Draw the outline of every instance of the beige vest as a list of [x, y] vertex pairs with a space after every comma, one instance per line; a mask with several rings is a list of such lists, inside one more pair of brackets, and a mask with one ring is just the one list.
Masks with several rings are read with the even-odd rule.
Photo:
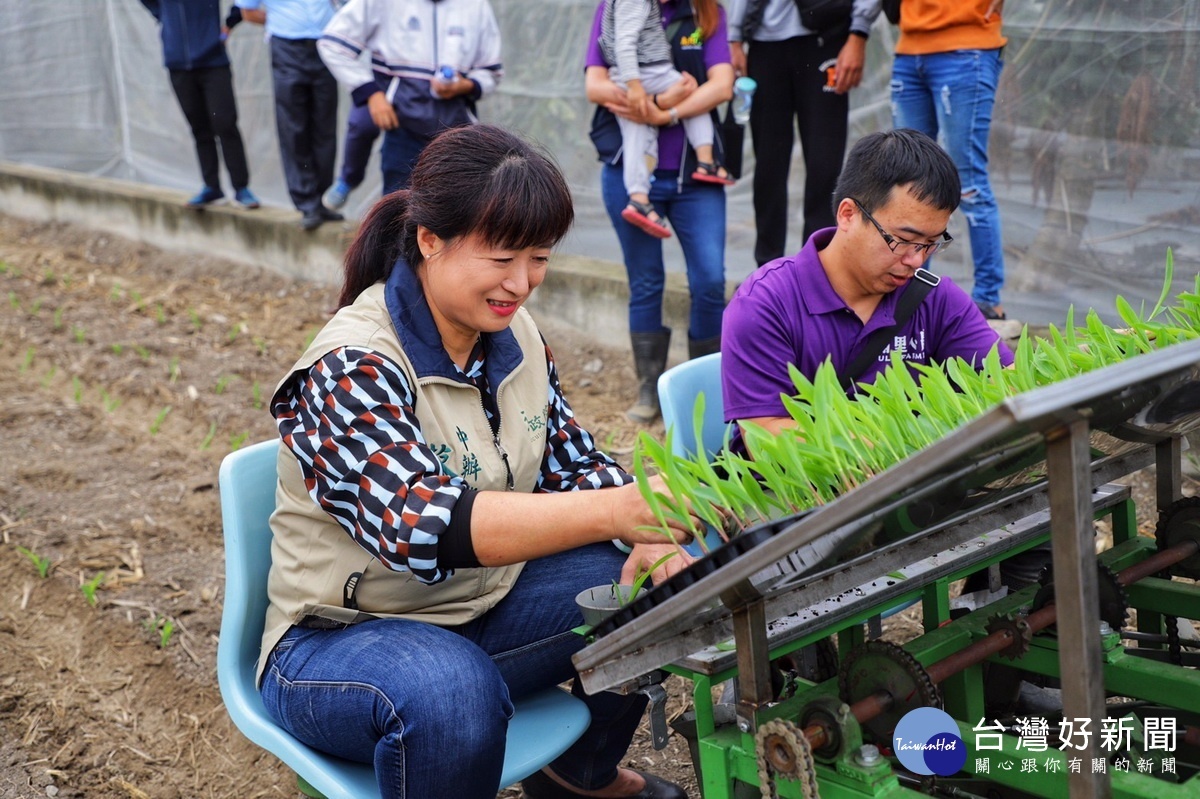
[[[268, 606], [259, 667], [259, 677], [268, 654], [291, 625], [308, 616], [348, 623], [379, 617], [403, 617], [445, 626], [464, 624], [488, 611], [510, 591], [523, 564], [497, 568], [458, 569], [448, 580], [432, 585], [419, 582], [408, 572], [392, 571], [366, 552], [310, 497], [298, 460], [288, 448], [281, 447], [278, 462], [279, 479], [271, 524], [273, 535]], [[364, 291], [351, 306], [341, 309], [317, 336], [289, 372], [306, 371], [329, 351], [348, 345], [380, 353], [402, 367], [415, 393], [415, 412], [427, 442], [446, 468], [477, 490], [507, 490], [511, 471], [511, 490], [531, 492], [536, 485], [546, 445], [548, 370], [544, 345], [533, 320], [520, 308], [510, 327], [525, 357], [494, 391], [500, 412], [499, 442], [494, 440], [478, 389], [440, 376], [420, 378], [402, 348], [385, 304], [383, 283]], [[345, 606], [346, 581], [360, 573], [354, 595], [357, 609]]]

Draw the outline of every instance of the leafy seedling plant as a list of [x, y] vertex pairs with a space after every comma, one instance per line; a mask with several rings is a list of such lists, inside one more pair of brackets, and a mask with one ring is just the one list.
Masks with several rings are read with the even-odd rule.
[[48, 577], [53, 567], [53, 561], [48, 557], [40, 555], [25, 547], [17, 545], [16, 549], [32, 563], [35, 567], [39, 576], [44, 579]]
[[613, 592], [621, 606], [632, 603], [637, 597], [647, 580], [657, 568], [676, 555], [677, 551], [672, 550], [660, 557], [647, 569], [639, 574], [632, 584], [627, 597], [620, 590], [619, 581], [613, 580]]
[[105, 572], [99, 572], [89, 580], [80, 584], [80, 589], [89, 606], [95, 607], [97, 604], [97, 598], [96, 593], [103, 582], [105, 577]]
[[158, 637], [158, 645], [160, 649], [165, 649], [169, 644], [175, 630], [175, 623], [171, 618], [155, 614], [152, 618], [142, 622], [147, 629], [156, 633]]
[[[1121, 296], [1115, 302], [1122, 329], [1109, 328], [1092, 309], [1081, 326], [1075, 324], [1074, 309], [1069, 310], [1064, 328], [1050, 327], [1048, 337], [1035, 339], [1024, 329], [1014, 350], [1014, 366], [1006, 369], [995, 349], [977, 367], [959, 358], [932, 365], [905, 364], [895, 351], [890, 364], [872, 384], [860, 384], [854, 399], [847, 396], [830, 361], [823, 363], [811, 381], [793, 367], [789, 368], [796, 394], [783, 400], [794, 427], [777, 435], [751, 424], [744, 425], [745, 442], [754, 459], [723, 449], [715, 458], [674, 456], [669, 430], [665, 445], [643, 431], [636, 442], [634, 468], [643, 494], [664, 533], [670, 522], [681, 523], [700, 537], [693, 515], [717, 529], [735, 534], [755, 524], [825, 504], [944, 437], [1007, 398], [1200, 336], [1200, 274], [1195, 277], [1192, 290], [1179, 293], [1168, 307], [1174, 260], [1168, 251], [1163, 291], [1149, 314], [1139, 313]], [[692, 424], [700, 441], [705, 398], [697, 397]], [[652, 490], [646, 476], [654, 471], [663, 476], [670, 494]]]

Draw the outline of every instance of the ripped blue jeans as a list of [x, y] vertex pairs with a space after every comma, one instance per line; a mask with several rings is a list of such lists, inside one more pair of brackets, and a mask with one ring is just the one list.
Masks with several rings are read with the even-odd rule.
[[1000, 290], [1004, 281], [1004, 263], [999, 212], [988, 174], [988, 140], [996, 91], [1003, 64], [1001, 49], [989, 50], [966, 50], [924, 55], [899, 55], [895, 57], [890, 90], [894, 126], [916, 129], [938, 139], [956, 164], [962, 185], [961, 210], [967, 221], [974, 266], [973, 301], [994, 306], [1000, 302]]

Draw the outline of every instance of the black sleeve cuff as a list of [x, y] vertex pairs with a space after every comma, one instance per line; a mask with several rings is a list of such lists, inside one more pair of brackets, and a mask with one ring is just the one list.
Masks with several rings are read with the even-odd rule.
[[454, 505], [447, 528], [438, 538], [438, 564], [442, 569], [475, 568], [481, 566], [474, 550], [470, 527], [473, 504], [478, 492], [472, 489], [464, 489], [463, 493]]
[[482, 89], [479, 83], [473, 79], [470, 79], [473, 85], [473, 89], [467, 95], [471, 101], [478, 101], [482, 95]]
[[381, 89], [376, 81], [363, 84], [351, 91], [351, 97], [353, 102], [356, 107], [360, 107], [366, 105], [370, 97]]
[[243, 21], [243, 18], [241, 8], [235, 5], [231, 9], [225, 21], [225, 26], [230, 30]]

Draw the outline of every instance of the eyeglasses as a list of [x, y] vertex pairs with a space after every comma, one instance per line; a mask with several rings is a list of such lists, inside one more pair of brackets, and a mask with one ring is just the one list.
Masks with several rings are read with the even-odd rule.
[[944, 232], [940, 240], [930, 243], [920, 243], [897, 238], [887, 233], [880, 224], [857, 199], [851, 198], [863, 215], [876, 229], [892, 252], [902, 257], [912, 254], [916, 254], [928, 258], [945, 248], [953, 242], [953, 238], [949, 234]]

